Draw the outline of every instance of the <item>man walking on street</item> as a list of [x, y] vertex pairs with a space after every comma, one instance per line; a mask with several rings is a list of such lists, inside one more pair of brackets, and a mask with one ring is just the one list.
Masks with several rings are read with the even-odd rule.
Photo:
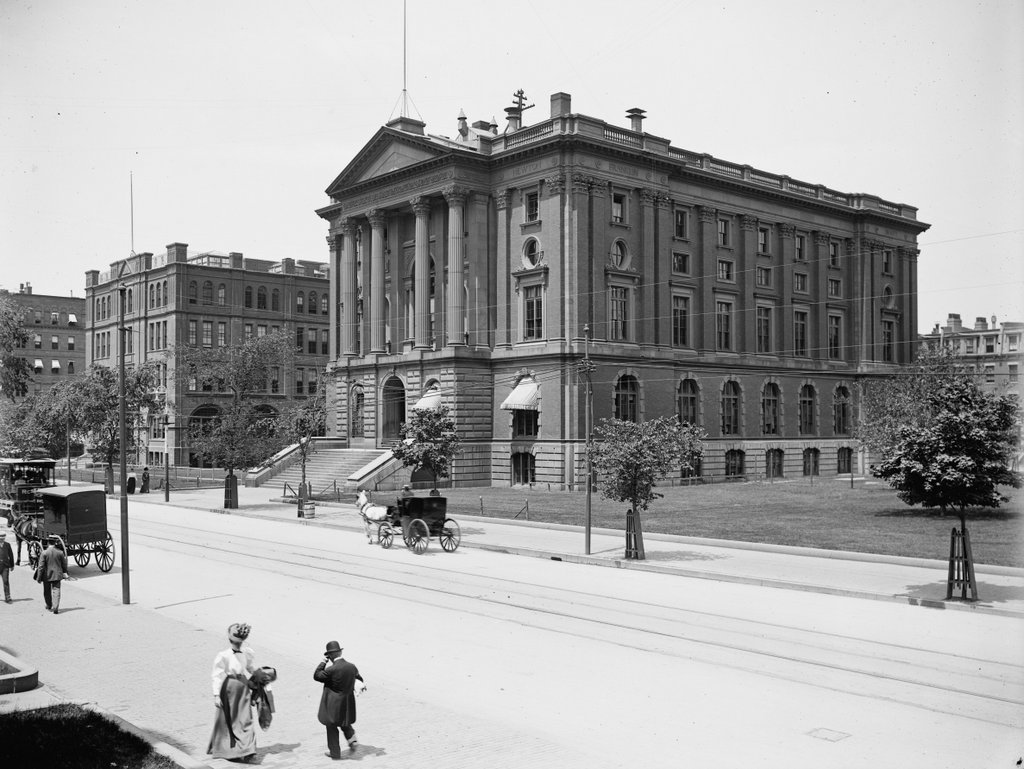
[[323, 683], [323, 691], [318, 714], [318, 719], [326, 728], [329, 752], [325, 755], [337, 761], [341, 758], [338, 730], [342, 730], [352, 754], [356, 751], [358, 744], [352, 724], [356, 722], [356, 706], [355, 687], [364, 692], [366, 687], [356, 667], [341, 657], [342, 649], [337, 641], [330, 641], [326, 647], [324, 660], [320, 662], [313, 675], [314, 680]]
[[12, 603], [9, 584], [9, 575], [11, 570], [15, 565], [13, 552], [11, 546], [6, 540], [6, 532], [0, 532], [0, 580], [3, 584], [4, 594], [4, 599], [7, 604]]
[[68, 578], [67, 570], [68, 566], [67, 558], [63, 550], [58, 547], [56, 539], [51, 538], [47, 548], [40, 556], [43, 573], [43, 588], [45, 605], [48, 611], [58, 614], [61, 595], [61, 581]]

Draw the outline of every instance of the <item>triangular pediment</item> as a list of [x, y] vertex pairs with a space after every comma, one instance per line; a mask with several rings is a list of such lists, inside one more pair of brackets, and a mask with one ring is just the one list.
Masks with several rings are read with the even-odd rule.
[[394, 141], [369, 163], [363, 172], [351, 181], [360, 182], [390, 173], [435, 157], [440, 153], [431, 152], [426, 149]]
[[448, 148], [438, 146], [427, 137], [409, 135], [403, 132], [385, 126], [369, 141], [327, 189], [327, 195], [334, 195], [339, 191], [373, 179], [386, 176], [400, 170], [424, 163], [449, 154]]

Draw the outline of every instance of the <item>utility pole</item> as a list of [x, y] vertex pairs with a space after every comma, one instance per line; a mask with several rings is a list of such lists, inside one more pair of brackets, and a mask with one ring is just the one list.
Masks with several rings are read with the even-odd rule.
[[587, 323], [584, 327], [585, 354], [579, 370], [584, 374], [586, 387], [585, 396], [586, 463], [585, 533], [585, 554], [590, 556], [591, 550], [592, 480], [593, 474], [591, 450], [592, 430], [592, 389], [591, 374], [594, 367], [589, 358], [589, 326]]
[[119, 449], [121, 490], [120, 500], [121, 551], [122, 587], [122, 604], [130, 604], [129, 547], [127, 481], [127, 432], [125, 358], [126, 350], [126, 331], [124, 323], [126, 295], [127, 286], [122, 282], [118, 285], [119, 299], [118, 329], [119, 333], [119, 433], [120, 445]]
[[170, 454], [171, 448], [169, 436], [169, 416], [165, 407], [165, 412], [163, 416], [164, 430], [165, 478], [164, 480], [165, 502], [169, 502], [169, 482]]

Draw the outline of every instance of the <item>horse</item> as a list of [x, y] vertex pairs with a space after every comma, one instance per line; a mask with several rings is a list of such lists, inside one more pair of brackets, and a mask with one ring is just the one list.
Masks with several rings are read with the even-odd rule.
[[356, 500], [356, 505], [364, 522], [366, 535], [370, 545], [374, 544], [373, 535], [373, 529], [379, 528], [380, 525], [391, 520], [392, 508], [382, 505], [374, 504], [370, 501], [368, 492], [360, 490]]
[[14, 532], [17, 543], [17, 550], [16, 563], [20, 563], [23, 540], [28, 543], [27, 552], [29, 564], [34, 567], [40, 550], [40, 543], [45, 536], [45, 530], [42, 523], [37, 516], [25, 514], [19, 514], [10, 525]]

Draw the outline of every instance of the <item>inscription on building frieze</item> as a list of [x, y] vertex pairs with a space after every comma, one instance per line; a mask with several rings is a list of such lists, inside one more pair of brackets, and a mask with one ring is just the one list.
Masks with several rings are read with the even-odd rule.
[[359, 197], [345, 200], [343, 205], [350, 210], [356, 210], [387, 199], [400, 198], [410, 192], [421, 190], [426, 187], [437, 185], [454, 178], [454, 171], [448, 170], [424, 176], [405, 182], [388, 186]]

